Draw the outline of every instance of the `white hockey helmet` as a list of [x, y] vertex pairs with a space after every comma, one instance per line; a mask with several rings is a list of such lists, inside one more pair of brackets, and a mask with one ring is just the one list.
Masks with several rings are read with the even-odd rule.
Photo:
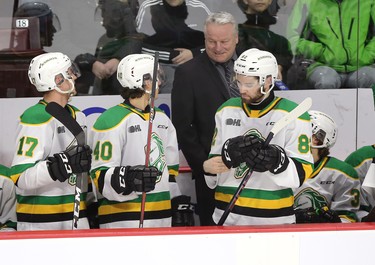
[[[66, 94], [71, 93], [74, 89], [74, 84], [71, 80], [73, 79], [72, 75], [79, 76], [79, 71], [72, 63], [68, 56], [62, 53], [58, 52], [51, 52], [49, 53], [42, 54], [33, 58], [29, 66], [28, 74], [30, 82], [34, 85], [39, 92], [43, 92], [50, 91], [55, 89], [61, 93]], [[72, 83], [72, 88], [68, 91], [63, 91], [57, 86], [67, 79]]]
[[271, 75], [272, 77], [272, 81], [271, 86], [268, 92], [272, 90], [274, 86], [275, 81], [278, 75], [278, 66], [277, 61], [273, 54], [267, 51], [260, 50], [256, 48], [251, 48], [242, 53], [235, 62], [234, 67], [234, 73], [249, 76], [254, 76], [259, 77], [259, 82], [261, 86], [261, 90], [262, 94], [267, 94], [264, 90], [264, 86], [266, 78]]
[[[152, 79], [153, 77], [154, 61], [154, 57], [150, 55], [146, 54], [132, 54], [123, 58], [120, 62], [118, 66], [117, 73], [117, 78], [120, 83], [123, 87], [127, 87], [130, 89], [143, 89], [144, 80], [148, 78]], [[158, 81], [156, 87], [158, 90]]]
[[316, 148], [329, 148], [333, 147], [336, 141], [338, 134], [338, 128], [334, 120], [328, 115], [322, 112], [312, 110], [307, 113], [309, 113], [312, 125], [312, 134], [319, 139], [322, 143], [322, 145], [313, 145], [313, 143], [311, 143], [311, 147]]

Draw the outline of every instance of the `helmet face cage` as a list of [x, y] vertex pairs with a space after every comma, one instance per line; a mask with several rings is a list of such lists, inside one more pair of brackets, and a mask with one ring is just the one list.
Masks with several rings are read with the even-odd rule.
[[[259, 81], [261, 88], [262, 95], [269, 92], [273, 89], [275, 81], [277, 77], [278, 73], [278, 67], [276, 59], [273, 55], [274, 54], [254, 48], [252, 48], [242, 53], [236, 61], [235, 60], [234, 69], [235, 73], [247, 76], [252, 76], [259, 77]], [[265, 82], [268, 76], [272, 76], [271, 86], [269, 91], [265, 92], [264, 87]]]
[[[58, 52], [50, 52], [52, 53], [47, 53], [36, 56], [31, 62], [29, 67], [28, 74], [30, 82], [34, 85], [39, 92], [43, 92], [50, 91], [56, 89], [62, 93], [68, 93], [72, 91], [60, 91], [59, 86], [66, 80], [72, 80], [73, 76], [78, 77], [80, 76], [78, 69], [71, 62], [68, 56]], [[72, 90], [74, 89], [74, 82], [72, 88]]]
[[309, 111], [309, 113], [312, 125], [312, 133], [322, 144], [318, 145], [314, 145], [311, 141], [311, 147], [316, 148], [329, 148], [333, 147], [336, 141], [338, 133], [338, 129], [336, 124], [332, 118], [328, 115], [322, 112], [311, 110], [313, 111]]
[[[144, 81], [153, 79], [154, 57], [150, 55], [144, 54], [132, 54], [127, 56], [121, 60], [118, 66], [117, 74], [117, 78], [120, 83], [123, 87], [127, 87], [130, 89], [140, 89], [144, 90], [143, 85], [144, 85]], [[159, 72], [158, 74], [158, 81], [159, 79]], [[156, 88], [158, 89], [158, 84]]]

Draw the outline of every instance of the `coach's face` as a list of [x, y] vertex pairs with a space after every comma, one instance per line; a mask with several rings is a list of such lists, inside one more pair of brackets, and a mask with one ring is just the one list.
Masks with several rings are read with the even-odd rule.
[[219, 63], [223, 63], [228, 61], [233, 55], [235, 51], [236, 45], [238, 42], [238, 35], [234, 25], [229, 23], [223, 25], [212, 23], [206, 24], [205, 35], [205, 46], [207, 55], [214, 61]]

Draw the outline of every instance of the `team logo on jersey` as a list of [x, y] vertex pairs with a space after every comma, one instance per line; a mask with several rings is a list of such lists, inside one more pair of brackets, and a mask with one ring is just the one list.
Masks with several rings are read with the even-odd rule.
[[309, 187], [304, 189], [298, 193], [295, 197], [295, 203], [294, 201], [295, 208], [305, 209], [306, 208], [320, 209], [325, 206], [329, 206], [326, 198], [317, 191]]
[[[166, 161], [164, 148], [163, 143], [159, 135], [154, 132], [153, 132], [151, 136], [151, 145], [150, 150], [149, 163], [151, 166], [155, 166], [159, 171], [163, 172], [166, 166]], [[158, 176], [156, 182], [160, 181], [162, 176]], [[147, 150], [147, 146], [145, 146], [145, 151]]]
[[57, 132], [58, 134], [65, 133], [65, 127], [64, 126], [60, 126], [58, 127], [57, 128]]
[[131, 133], [140, 132], [142, 131], [140, 125], [133, 125], [135, 126], [131, 126], [128, 128], [128, 132]]
[[75, 174], [71, 174], [68, 180], [69, 185], [73, 186], [76, 185], [77, 177]]
[[241, 119], [236, 119], [228, 118], [229, 119], [226, 119], [225, 123], [227, 124], [225, 125], [234, 126], [241, 126]]
[[244, 135], [253, 135], [259, 138], [264, 140], [265, 138], [263, 136], [257, 129], [253, 128], [244, 133]]
[[246, 176], [248, 173], [250, 169], [245, 162], [244, 162], [240, 164], [235, 170], [234, 176], [236, 179], [240, 179]]

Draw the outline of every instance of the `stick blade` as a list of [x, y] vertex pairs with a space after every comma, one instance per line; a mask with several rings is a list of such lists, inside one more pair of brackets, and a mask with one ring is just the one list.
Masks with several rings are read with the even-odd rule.
[[274, 136], [276, 134], [282, 129], [289, 124], [295, 120], [300, 116], [311, 108], [312, 104], [312, 98], [308, 97], [295, 108], [278, 121], [275, 124], [271, 130]]
[[49, 102], [45, 108], [47, 112], [62, 123], [73, 135], [76, 138], [78, 145], [85, 145], [85, 134], [83, 130], [76, 120], [71, 116], [69, 114], [62, 106], [55, 102]]

